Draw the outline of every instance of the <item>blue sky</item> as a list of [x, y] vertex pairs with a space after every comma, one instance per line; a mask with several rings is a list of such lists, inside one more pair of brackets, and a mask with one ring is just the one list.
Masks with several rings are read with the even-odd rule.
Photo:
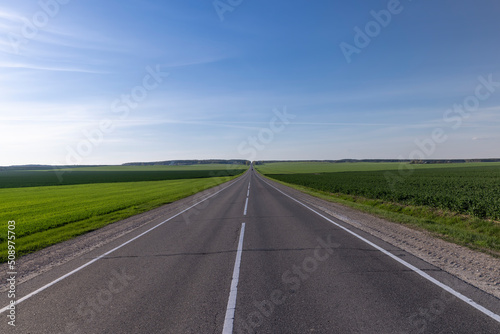
[[[498, 39], [500, 8], [498, 1], [446, 0], [335, 1], [189, 0], [176, 1], [130, 0], [66, 0], [12, 1], [1, 0], [0, 5], [0, 165], [29, 164], [117, 164], [134, 161], [223, 158], [247, 159], [480, 158], [500, 157], [500, 44]], [[356, 52], [346, 53], [345, 45]]]

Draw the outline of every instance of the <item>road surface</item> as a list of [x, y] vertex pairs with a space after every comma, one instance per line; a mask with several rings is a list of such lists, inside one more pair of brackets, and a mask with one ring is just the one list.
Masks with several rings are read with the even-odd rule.
[[[153, 222], [80, 258], [69, 262], [16, 287], [18, 300], [24, 297], [15, 309], [15, 327], [8, 325], [10, 310], [2, 309], [0, 333], [326, 333], [500, 333], [500, 318], [494, 304], [498, 301], [487, 296], [483, 304], [482, 294], [472, 289], [473, 301], [458, 292], [456, 279], [394, 247], [360, 232], [338, 220], [318, 212], [278, 189], [250, 169], [241, 177], [226, 185], [209, 198], [187, 210]], [[8, 305], [7, 295], [2, 293], [0, 308]]]

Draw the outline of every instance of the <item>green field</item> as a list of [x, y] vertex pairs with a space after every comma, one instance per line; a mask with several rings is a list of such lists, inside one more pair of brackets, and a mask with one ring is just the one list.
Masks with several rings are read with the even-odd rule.
[[[81, 167], [59, 168], [55, 168], [56, 170], [61, 171], [143, 171], [194, 171], [205, 170], [220, 171], [236, 169], [242, 170], [247, 168], [248, 166], [243, 165], [239, 164], [194, 164], [192, 165], [136, 165], [112, 165], [89, 167]], [[43, 170], [54, 171], [54, 169], [45, 169]]]
[[401, 168], [405, 170], [409, 168], [414, 169], [426, 169], [449, 168], [478, 167], [491, 167], [493, 166], [500, 167], [500, 163], [496, 162], [460, 163], [438, 164], [414, 164], [394, 162], [344, 162], [340, 163], [318, 162], [279, 162], [275, 163], [268, 163], [255, 166], [262, 174], [283, 174], [306, 173], [350, 172], [367, 171], [378, 171], [397, 170]]
[[[19, 173], [26, 173], [33, 178], [16, 178], [10, 183], [13, 187], [0, 189], [0, 218], [3, 227], [0, 232], [0, 262], [5, 262], [7, 257], [7, 221], [16, 221], [15, 237], [17, 257], [69, 239], [131, 216], [183, 198], [233, 179], [246, 170], [247, 166], [234, 166], [230, 169], [223, 165], [214, 167], [208, 166], [193, 168], [189, 166], [166, 168], [135, 167], [124, 170], [120, 167], [97, 168], [98, 170], [78, 170], [65, 173], [62, 177], [69, 182], [76, 182], [80, 184], [29, 187], [27, 184], [35, 179], [42, 183], [49, 184], [53, 181], [53, 171], [15, 171]], [[154, 181], [157, 176], [162, 180]], [[42, 175], [49, 179], [44, 181]], [[8, 183], [8, 177], [3, 180]], [[128, 182], [118, 182], [123, 180]]]
[[116, 166], [88, 167], [64, 169], [44, 170], [4, 170], [0, 171], [0, 188], [35, 187], [42, 186], [65, 185], [124, 182], [155, 181], [181, 179], [187, 179], [202, 178], [220, 176], [233, 176], [240, 173], [248, 167], [241, 165], [195, 165], [193, 166]]
[[500, 251], [500, 172], [500, 164], [494, 163], [415, 165], [411, 172], [398, 173], [399, 164], [375, 163], [349, 163], [343, 164], [293, 163], [288, 166], [284, 163], [257, 166], [259, 171], [272, 178], [334, 201], [339, 201], [372, 213], [376, 213], [396, 221], [412, 224], [439, 234], [458, 243], [496, 251]]

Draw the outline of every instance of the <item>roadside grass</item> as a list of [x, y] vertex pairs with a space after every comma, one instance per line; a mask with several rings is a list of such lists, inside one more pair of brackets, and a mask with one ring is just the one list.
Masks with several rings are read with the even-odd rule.
[[305, 186], [286, 182], [273, 178], [273, 175], [264, 175], [268, 178], [313, 196], [344, 205], [394, 222], [403, 224], [416, 229], [430, 232], [432, 235], [448, 241], [490, 254], [496, 257], [500, 257], [500, 223], [496, 221], [436, 208], [427, 206], [409, 205], [377, 199], [372, 199], [360, 196], [324, 191]]
[[16, 222], [15, 237], [16, 253], [18, 257], [97, 229], [109, 224], [189, 196], [233, 179], [238, 176], [227, 176], [210, 178], [133, 182], [84, 184], [63, 186], [31, 187], [0, 189], [0, 218], [2, 229], [0, 233], [0, 262], [7, 262], [7, 223], [12, 220]]

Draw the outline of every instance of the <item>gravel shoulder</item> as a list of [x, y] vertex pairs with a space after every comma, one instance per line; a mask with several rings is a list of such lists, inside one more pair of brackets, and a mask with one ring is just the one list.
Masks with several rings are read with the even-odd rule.
[[340, 204], [331, 202], [315, 197], [267, 178], [265, 179], [281, 190], [321, 211], [341, 220], [353, 226], [405, 251], [466, 282], [479, 289], [500, 299], [500, 259], [491, 256], [459, 245], [454, 244], [432, 236], [429, 232], [416, 230], [348, 207]]

